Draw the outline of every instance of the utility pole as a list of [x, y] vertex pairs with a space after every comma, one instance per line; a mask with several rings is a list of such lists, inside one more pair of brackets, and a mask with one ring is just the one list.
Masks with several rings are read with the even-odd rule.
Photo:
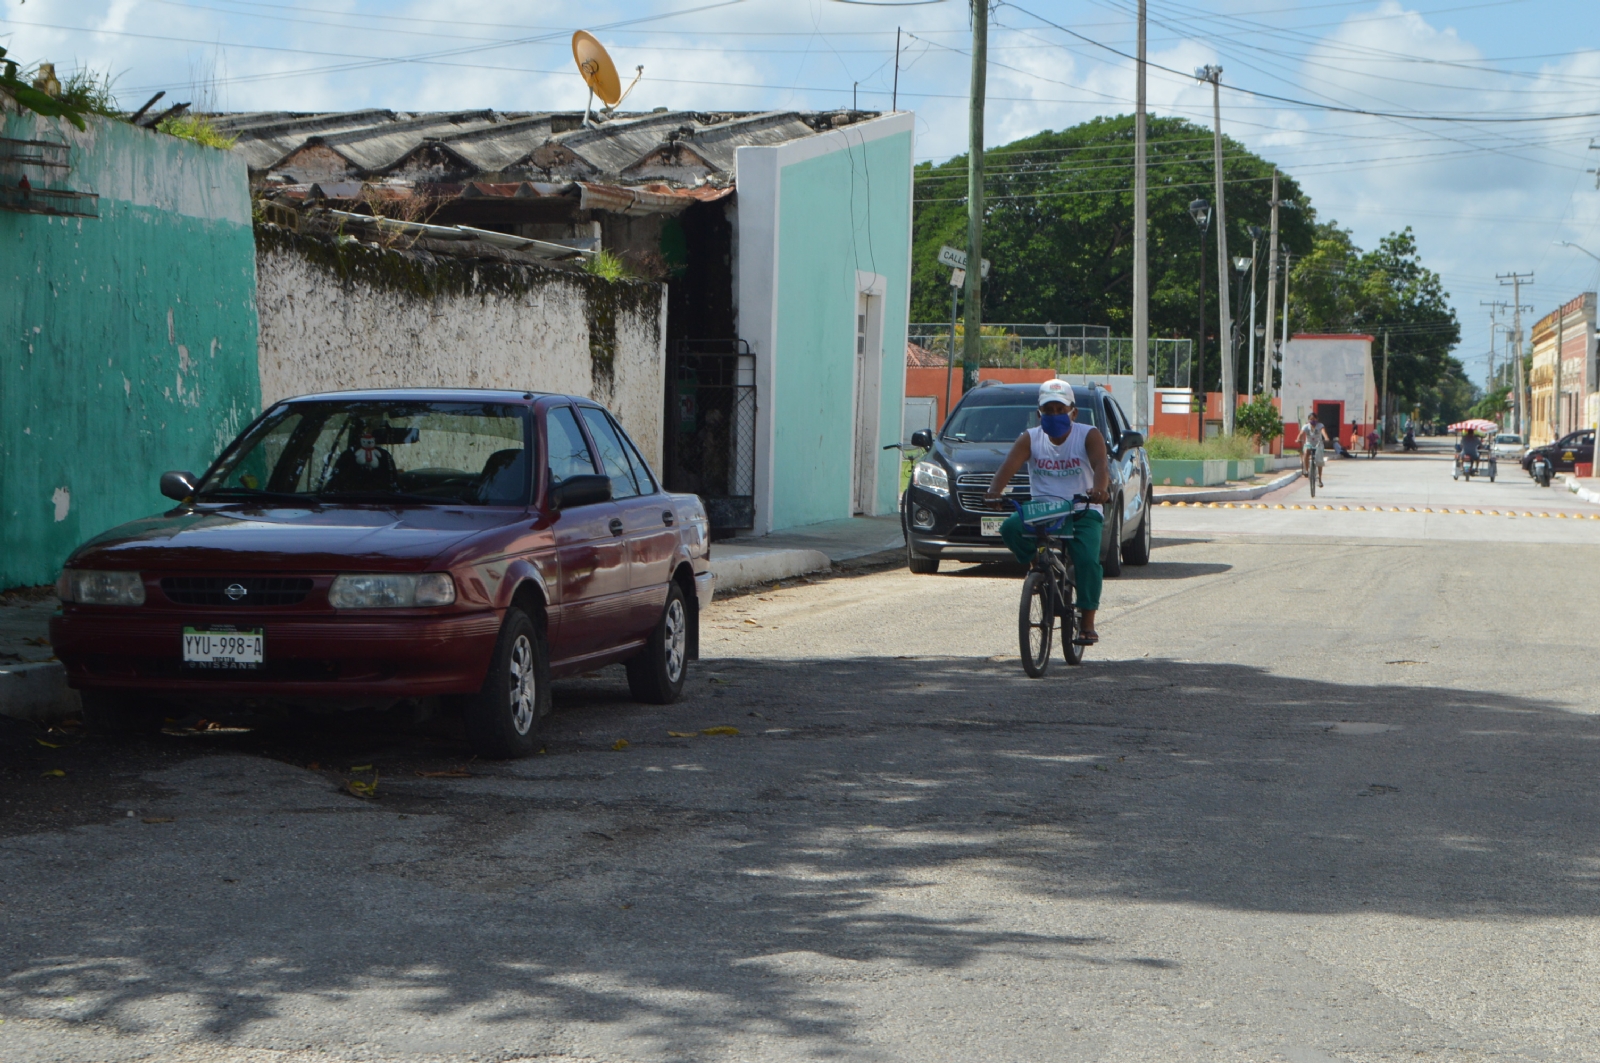
[[1249, 282], [1250, 286], [1250, 310], [1248, 339], [1247, 380], [1246, 396], [1248, 401], [1253, 401], [1255, 394], [1255, 364], [1257, 295], [1256, 266], [1258, 255], [1258, 242], [1262, 231], [1258, 226], [1252, 225], [1249, 228], [1252, 249]]
[[1290, 303], [1290, 267], [1292, 252], [1285, 250], [1284, 255], [1284, 300], [1282, 326], [1282, 337], [1280, 351], [1280, 357], [1286, 352], [1286, 347], [1289, 337]]
[[1220, 124], [1220, 76], [1224, 69], [1219, 66], [1207, 65], [1196, 71], [1197, 79], [1209, 82], [1213, 88], [1214, 118], [1215, 220], [1218, 231], [1217, 239], [1219, 302], [1219, 342], [1221, 346], [1222, 434], [1233, 434], [1236, 396], [1235, 355], [1228, 286], [1230, 259], [1228, 254], [1225, 206], [1223, 157]]
[[1380, 441], [1387, 442], [1390, 434], [1389, 427], [1388, 402], [1389, 350], [1389, 331], [1386, 327], [1384, 334], [1382, 384], [1380, 400], [1379, 422], [1381, 426], [1380, 430]]
[[984, 116], [986, 89], [987, 11], [989, 0], [971, 0], [973, 45], [972, 50], [969, 127], [968, 237], [963, 356], [964, 394], [976, 388], [981, 355], [983, 224], [984, 198]]
[[1520, 286], [1525, 283], [1530, 284], [1534, 283], [1534, 273], [1520, 274], [1513, 272], [1505, 275], [1495, 275], [1500, 285], [1513, 287], [1513, 313], [1512, 350], [1515, 363], [1516, 420], [1518, 433], [1522, 435], [1525, 445], [1529, 442], [1529, 426], [1531, 418], [1528, 408], [1529, 398], [1525, 391], [1525, 381], [1521, 319]]
[[1279, 255], [1278, 251], [1279, 229], [1279, 201], [1278, 172], [1275, 167], [1272, 182], [1270, 231], [1269, 242], [1269, 260], [1265, 317], [1265, 330], [1262, 372], [1262, 394], [1272, 394], [1273, 339]]
[[1146, 30], [1147, 0], [1139, 0], [1137, 34], [1134, 209], [1133, 254], [1134, 258], [1133, 329], [1134, 422], [1136, 430], [1148, 436], [1151, 412], [1148, 408], [1148, 331], [1148, 291], [1146, 114], [1147, 96]]

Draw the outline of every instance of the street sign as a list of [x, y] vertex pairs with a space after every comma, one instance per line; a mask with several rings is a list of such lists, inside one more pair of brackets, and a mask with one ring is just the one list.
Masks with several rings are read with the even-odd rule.
[[964, 287], [966, 274], [965, 270], [961, 268], [953, 268], [951, 274], [950, 285], [954, 288], [960, 288]]
[[[938, 260], [941, 264], [957, 269], [965, 270], [967, 263], [967, 253], [947, 245], [943, 245], [940, 250]], [[990, 270], [991, 262], [984, 258], [981, 262], [981, 276], [986, 279]]]

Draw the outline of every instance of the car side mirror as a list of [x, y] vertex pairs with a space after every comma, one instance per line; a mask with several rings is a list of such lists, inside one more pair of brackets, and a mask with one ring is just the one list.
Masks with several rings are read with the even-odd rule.
[[934, 441], [932, 430], [924, 429], [914, 431], [911, 437], [911, 445], [926, 449], [931, 449]]
[[612, 487], [610, 477], [594, 474], [573, 476], [552, 487], [550, 494], [551, 508], [558, 511], [565, 508], [595, 504], [612, 500]]
[[159, 490], [165, 497], [180, 502], [191, 497], [194, 493], [197, 487], [194, 475], [187, 471], [169, 471], [162, 474], [159, 483]]
[[1142, 432], [1127, 430], [1122, 433], [1120, 440], [1119, 450], [1124, 453], [1131, 450], [1145, 446], [1145, 439]]

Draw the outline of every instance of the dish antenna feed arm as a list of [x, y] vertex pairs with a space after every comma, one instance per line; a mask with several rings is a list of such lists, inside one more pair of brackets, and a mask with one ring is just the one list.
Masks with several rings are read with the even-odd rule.
[[582, 77], [589, 89], [589, 95], [585, 110], [584, 125], [593, 129], [592, 107], [593, 99], [597, 96], [603, 101], [602, 115], [609, 117], [634, 89], [642, 78], [643, 66], [636, 66], [636, 76], [626, 89], [622, 89], [617, 69], [606, 50], [593, 35], [581, 30], [574, 33], [572, 40], [574, 58]]

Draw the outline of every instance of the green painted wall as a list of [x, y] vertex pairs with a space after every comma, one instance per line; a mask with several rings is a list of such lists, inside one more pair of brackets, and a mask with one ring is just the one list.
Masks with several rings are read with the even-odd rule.
[[98, 192], [100, 218], [59, 218], [0, 210], [0, 588], [53, 581], [64, 558], [79, 542], [120, 522], [167, 508], [156, 486], [161, 471], [177, 468], [199, 471], [259, 410], [254, 257], [246, 167], [235, 155], [113, 121], [91, 118], [85, 133], [54, 119], [0, 110], [0, 136], [70, 143], [71, 172], [0, 164], [0, 179], [13, 184], [25, 173], [34, 185]]
[[[884, 275], [879, 446], [898, 442], [904, 397], [904, 356], [908, 303], [907, 280], [911, 239], [909, 205], [912, 140], [909, 133], [895, 134], [785, 166], [780, 173], [778, 240], [776, 349], [774, 357], [772, 528], [784, 528], [851, 516], [855, 322], [858, 271]], [[897, 504], [899, 452], [879, 450], [878, 511], [893, 512]]]

